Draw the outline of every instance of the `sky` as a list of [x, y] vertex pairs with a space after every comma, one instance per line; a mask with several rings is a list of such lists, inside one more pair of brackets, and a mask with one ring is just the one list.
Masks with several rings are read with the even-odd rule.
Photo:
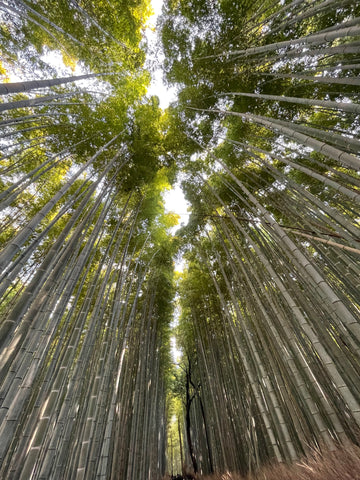
[[[166, 210], [168, 213], [169, 211], [177, 213], [180, 217], [180, 224], [187, 224], [189, 219], [189, 214], [187, 210], [191, 205], [186, 201], [183, 193], [180, 186], [177, 183], [173, 188], [165, 192], [163, 196]], [[180, 227], [174, 227], [175, 231]]]
[[[166, 212], [173, 212], [180, 215], [180, 225], [172, 228], [170, 232], [174, 235], [176, 231], [182, 224], [186, 225], [189, 219], [189, 215], [187, 211], [190, 205], [186, 200], [178, 183], [173, 188], [167, 191], [163, 195], [164, 203]], [[176, 100], [176, 88], [167, 88], [162, 79], [162, 73], [159, 68], [152, 72], [152, 81], [147, 94], [154, 95], [158, 95], [161, 109], [165, 109], [171, 102]], [[155, 51], [156, 59], [160, 64], [163, 57], [161, 50], [156, 46], [160, 44], [156, 34], [156, 20], [161, 13], [161, 9], [163, 4], [163, 0], [152, 0], [152, 7], [154, 11], [154, 15], [149, 20], [149, 27], [147, 30], [147, 38], [150, 45], [150, 50]], [[182, 351], [177, 348], [176, 340], [176, 336], [171, 336], [171, 354], [175, 364], [181, 361]], [[184, 260], [180, 258], [175, 261], [175, 271], [182, 272], [184, 268]], [[175, 309], [173, 320], [171, 324], [171, 328], [175, 329], [178, 323], [179, 310]]]
[[[149, 63], [153, 62], [161, 64], [164, 58], [160, 46], [160, 40], [157, 35], [156, 26], [157, 19], [161, 13], [163, 2], [163, 0], [153, 0], [151, 2], [154, 13], [149, 19], [146, 31], [146, 36], [148, 41], [149, 51]], [[151, 95], [158, 95], [160, 102], [160, 107], [164, 109], [172, 102], [176, 100], [176, 90], [174, 87], [170, 88], [166, 87], [162, 80], [162, 72], [159, 67], [152, 72], [152, 81], [148, 93]]]
[[[149, 19], [146, 34], [149, 46], [150, 57], [148, 61], [151, 63], [154, 59], [159, 65], [163, 59], [163, 55], [159, 47], [160, 43], [156, 30], [156, 23], [162, 8], [163, 0], [152, 0], [152, 7], [154, 12], [153, 16]], [[187, 212], [189, 205], [186, 201], [180, 187], [177, 183], [172, 189], [165, 192], [163, 196], [165, 205], [166, 212], [173, 212], [180, 215], [180, 224], [187, 224], [189, 217]], [[148, 93], [150, 95], [157, 95], [159, 99], [161, 108], [165, 110], [171, 102], [176, 100], [176, 88], [167, 88], [162, 79], [162, 72], [160, 67], [152, 71], [152, 81]], [[172, 228], [171, 234], [174, 234], [180, 225]], [[181, 262], [177, 266], [182, 269]]]

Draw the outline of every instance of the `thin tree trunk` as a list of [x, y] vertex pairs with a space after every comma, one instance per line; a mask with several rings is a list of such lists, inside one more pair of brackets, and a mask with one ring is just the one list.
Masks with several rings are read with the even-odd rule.
[[71, 93], [59, 94], [49, 96], [37, 97], [30, 99], [8, 102], [0, 103], [0, 112], [16, 109], [25, 108], [35, 106], [41, 106], [49, 102], [70, 96], [74, 96], [74, 92]]
[[[315, 99], [293, 97], [274, 95], [269, 95], [257, 93], [229, 92], [227, 92], [218, 94], [221, 96], [241, 96], [259, 99], [267, 100], [271, 100], [279, 102], [283, 102], [295, 104], [299, 104], [307, 106], [317, 106], [322, 107], [328, 109], [334, 109], [339, 110], [350, 113], [356, 114], [360, 114], [360, 105], [349, 102], [349, 103]], [[359, 86], [360, 84], [360, 77], [359, 80]]]
[[87, 74], [76, 76], [67, 77], [63, 77], [51, 79], [37, 80], [20, 82], [10, 83], [6, 83], [0, 84], [0, 95], [4, 95], [22, 92], [28, 92], [35, 89], [50, 88], [57, 85], [61, 85], [66, 83], [70, 83], [82, 80], [86, 80], [92, 78], [99, 77], [105, 75], [101, 73], [93, 73], [91, 74]]

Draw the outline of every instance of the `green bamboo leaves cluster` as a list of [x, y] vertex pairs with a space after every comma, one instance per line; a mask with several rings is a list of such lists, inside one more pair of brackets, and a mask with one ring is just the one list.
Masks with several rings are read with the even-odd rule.
[[182, 230], [188, 268], [179, 287], [182, 313], [178, 330], [178, 341], [186, 355], [183, 368], [192, 365], [193, 398], [189, 414], [185, 391], [176, 393], [183, 401], [182, 432], [187, 454], [186, 463], [202, 473], [231, 470], [246, 473], [271, 460], [292, 462], [313, 447], [333, 449], [338, 443], [359, 442], [360, 392], [359, 199], [359, 50], [359, 6], [354, 2], [230, 2], [196, 2], [198, 15], [191, 15], [187, 2], [167, 1], [162, 33], [166, 59], [164, 68], [169, 82], [177, 83], [180, 91], [176, 112], [179, 128], [194, 148], [192, 156], [183, 163], [184, 178], [183, 187], [193, 208], [188, 226]]
[[150, 13], [150, 2], [146, 0], [129, 3], [122, 0], [108, 1], [100, 1], [95, 4], [86, 1], [64, 0], [54, 3], [50, 1], [38, 2], [33, 2], [25, 0], [6, 0], [0, 3], [0, 11], [4, 20], [0, 33], [2, 41], [3, 55], [5, 62], [22, 61], [20, 57], [27, 57], [44, 68], [43, 60], [36, 56], [35, 52], [42, 53], [47, 49], [60, 51], [65, 63], [73, 68], [78, 60], [93, 70], [104, 71], [104, 68], [121, 73], [129, 70], [134, 71], [142, 64], [145, 58], [144, 50], [139, 46], [142, 39], [142, 29]]

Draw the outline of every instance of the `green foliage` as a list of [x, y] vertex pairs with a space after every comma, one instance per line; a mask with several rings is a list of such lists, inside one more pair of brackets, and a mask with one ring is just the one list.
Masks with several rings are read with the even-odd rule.
[[150, 3], [146, 0], [139, 0], [130, 4], [122, 0], [117, 0], [112, 2], [102, 1], [95, 4], [87, 1], [71, 2], [67, 0], [61, 0], [55, 4], [47, 0], [41, 3], [30, 1], [19, 2], [15, 11], [11, 11], [16, 17], [16, 35], [9, 35], [9, 26], [10, 22], [6, 17], [2, 32], [2, 42], [6, 47], [9, 59], [17, 55], [21, 48], [30, 61], [38, 62], [42, 66], [34, 52], [34, 47], [39, 55], [48, 49], [60, 51], [66, 64], [74, 66], [77, 62], [81, 62], [95, 71], [115, 71], [122, 72], [128, 69], [135, 70], [144, 62], [144, 52], [139, 46], [142, 36], [142, 28], [151, 11]]

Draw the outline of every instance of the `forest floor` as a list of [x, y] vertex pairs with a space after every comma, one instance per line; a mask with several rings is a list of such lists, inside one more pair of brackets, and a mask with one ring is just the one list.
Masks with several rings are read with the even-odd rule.
[[312, 455], [291, 465], [280, 464], [264, 466], [255, 473], [250, 474], [245, 477], [235, 473], [229, 473], [215, 474], [208, 476], [195, 476], [196, 480], [360, 480], [360, 448], [355, 446], [350, 446], [347, 448], [343, 447], [331, 452], [321, 453], [315, 450]]

